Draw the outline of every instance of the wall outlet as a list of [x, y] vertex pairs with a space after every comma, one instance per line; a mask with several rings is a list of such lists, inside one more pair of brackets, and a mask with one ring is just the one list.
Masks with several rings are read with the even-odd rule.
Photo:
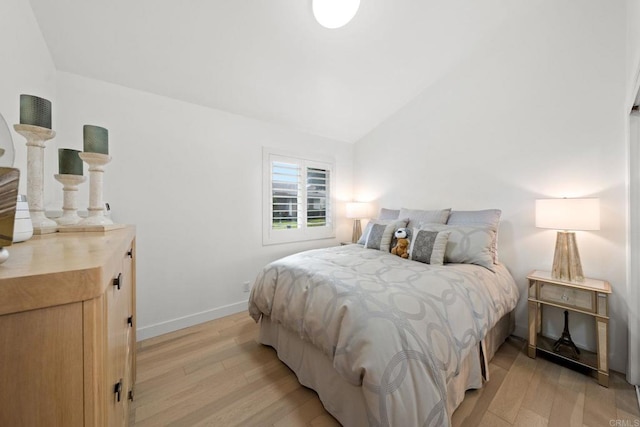
[[248, 281], [246, 281], [242, 283], [244, 292], [249, 292], [250, 290], [250, 282]]

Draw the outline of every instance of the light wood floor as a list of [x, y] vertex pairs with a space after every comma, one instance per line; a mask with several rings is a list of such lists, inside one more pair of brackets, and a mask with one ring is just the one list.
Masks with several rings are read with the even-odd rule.
[[[275, 351], [256, 342], [258, 327], [245, 312], [140, 342], [138, 346], [136, 393], [130, 416], [132, 426], [338, 426], [338, 422], [324, 410], [315, 392], [299, 385], [294, 374], [278, 360]], [[510, 338], [497, 353], [490, 365], [490, 379], [481, 390], [468, 391], [465, 399], [453, 416], [453, 426], [586, 426], [603, 427], [640, 426], [640, 413], [634, 389], [619, 374], [613, 373], [609, 389], [599, 386], [593, 378], [560, 366], [542, 358], [531, 359], [526, 356], [524, 341]]]

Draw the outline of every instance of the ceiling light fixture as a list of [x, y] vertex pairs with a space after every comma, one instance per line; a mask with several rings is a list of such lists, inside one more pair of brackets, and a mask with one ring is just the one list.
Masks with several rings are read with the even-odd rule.
[[342, 27], [352, 20], [359, 8], [360, 0], [312, 0], [312, 7], [314, 15], [319, 24], [326, 28], [333, 29]]

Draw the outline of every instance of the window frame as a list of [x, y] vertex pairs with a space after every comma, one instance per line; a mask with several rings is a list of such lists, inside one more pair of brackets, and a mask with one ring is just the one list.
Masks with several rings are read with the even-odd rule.
[[[335, 192], [335, 159], [319, 156], [303, 155], [264, 147], [263, 152], [263, 204], [262, 208], [263, 222], [263, 245], [269, 245], [335, 238], [335, 210], [336, 205]], [[299, 165], [302, 171], [300, 185], [297, 216], [299, 220], [300, 226], [293, 229], [273, 229], [272, 168], [273, 161]], [[307, 184], [307, 172], [310, 167], [328, 171], [329, 181], [326, 190], [328, 194], [326, 201], [326, 226], [307, 226], [307, 205], [308, 201]]]

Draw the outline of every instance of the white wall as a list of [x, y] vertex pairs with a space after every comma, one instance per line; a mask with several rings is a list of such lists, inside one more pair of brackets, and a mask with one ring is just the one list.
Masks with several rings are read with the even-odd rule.
[[[137, 298], [139, 339], [245, 309], [248, 296], [242, 289], [242, 282], [254, 280], [258, 271], [269, 261], [305, 249], [332, 245], [349, 237], [351, 223], [340, 219], [337, 239], [262, 247], [262, 146], [330, 155], [336, 159], [337, 197], [343, 201], [352, 195], [352, 145], [317, 137], [223, 112], [66, 73], [60, 72], [57, 79], [59, 112], [57, 146], [82, 149], [82, 124], [97, 124], [109, 129], [109, 150], [113, 159], [105, 173], [105, 200], [111, 204], [114, 221], [137, 224]], [[87, 183], [79, 197], [81, 207], [87, 205]], [[340, 203], [338, 218], [344, 217]], [[55, 208], [55, 201], [48, 207]]]
[[52, 120], [54, 129], [57, 121], [55, 94], [55, 67], [35, 18], [29, 2], [21, 0], [3, 0], [0, 4], [0, 40], [3, 40], [0, 52], [0, 111], [11, 131], [16, 152], [15, 167], [21, 169], [20, 192], [26, 195], [26, 140], [13, 130], [13, 125], [19, 123], [20, 94], [31, 94], [51, 100], [53, 104]]
[[[612, 283], [610, 352], [612, 369], [625, 371], [627, 341], [625, 297], [626, 251], [626, 164], [624, 124], [625, 76], [625, 5], [607, 1], [580, 2], [579, 10], [575, 3], [545, 0], [520, 6], [513, 4], [504, 25], [490, 37], [479, 41], [475, 52], [358, 143], [354, 157], [355, 197], [377, 201], [380, 206], [388, 207], [476, 209], [499, 208], [503, 210], [499, 239], [499, 256], [514, 275], [522, 294], [517, 310], [517, 333], [524, 337], [526, 325], [526, 275], [533, 269], [551, 269], [556, 232], [534, 228], [534, 202], [536, 198], [589, 196], [601, 198], [602, 224], [599, 232], [578, 232], [578, 242], [586, 276], [608, 280]], [[588, 333], [593, 327], [578, 316], [572, 316], [572, 335], [578, 343], [594, 347]]]
[[[6, 41], [0, 51], [0, 112], [11, 128], [16, 151], [15, 166], [21, 169], [21, 192], [26, 193], [26, 142], [11, 126], [19, 121], [19, 95], [24, 92], [52, 100], [54, 139], [48, 142], [45, 151], [45, 206], [51, 210], [60, 210], [62, 197], [61, 185], [52, 178], [57, 171], [57, 148], [82, 148], [82, 124], [105, 125], [110, 131], [110, 149], [113, 159], [105, 173], [105, 198], [112, 206], [114, 219], [119, 222], [136, 224], [138, 231], [138, 322], [140, 339], [244, 309], [249, 295], [242, 291], [242, 281], [252, 281], [260, 268], [272, 260], [301, 250], [330, 245], [350, 237], [351, 223], [339, 219], [337, 239], [262, 247], [262, 146], [330, 155], [336, 159], [337, 197], [341, 201], [351, 198], [353, 145], [312, 136], [293, 130], [61, 72], [57, 72], [28, 1], [7, 0], [0, 2], [0, 37]], [[87, 182], [81, 188], [78, 197], [81, 210], [88, 206], [88, 186]], [[343, 218], [343, 207], [340, 203], [337, 218]]]

